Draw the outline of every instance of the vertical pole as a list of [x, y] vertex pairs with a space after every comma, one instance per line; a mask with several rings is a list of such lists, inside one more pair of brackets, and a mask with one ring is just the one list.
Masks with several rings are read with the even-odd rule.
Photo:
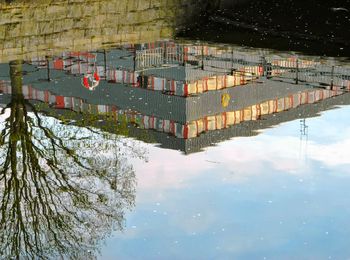
[[234, 68], [234, 54], [233, 47], [231, 47], [231, 72]]
[[299, 82], [299, 61], [297, 57], [296, 62], [296, 79], [295, 79], [297, 86]]
[[[185, 59], [186, 55], [186, 50], [185, 46], [182, 46], [182, 60], [183, 64], [181, 65], [185, 66], [186, 64], [186, 57]], [[180, 56], [180, 52], [178, 52], [179, 54]], [[179, 59], [180, 61], [180, 58]]]
[[204, 44], [202, 44], [201, 55], [201, 69], [204, 70]]
[[331, 71], [331, 90], [333, 90], [334, 82], [334, 66], [332, 66]]
[[268, 76], [267, 71], [267, 62], [265, 56], [263, 56], [265, 55], [261, 56], [261, 63], [263, 70], [263, 76], [267, 77]]
[[48, 56], [44, 57], [46, 58], [47, 70], [47, 81], [51, 81], [50, 74], [50, 66], [49, 57]]
[[167, 58], [167, 43], [165, 42], [163, 46], [164, 50], [163, 51], [163, 62], [164, 64], [168, 63]]
[[105, 48], [103, 52], [104, 56], [104, 78], [107, 79], [107, 58], [106, 51]]

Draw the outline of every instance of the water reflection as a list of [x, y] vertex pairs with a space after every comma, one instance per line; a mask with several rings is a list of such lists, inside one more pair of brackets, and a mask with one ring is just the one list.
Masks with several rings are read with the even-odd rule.
[[[126, 124], [124, 134], [147, 141], [159, 143], [162, 147], [180, 150], [187, 154], [200, 151], [205, 147], [236, 136], [249, 136], [257, 134], [257, 130], [295, 119], [316, 116], [319, 112], [337, 105], [349, 103], [348, 92], [350, 88], [350, 67], [347, 62], [330, 58], [295, 55], [263, 49], [253, 49], [234, 46], [202, 43], [167, 41], [122, 45], [115, 49], [87, 52], [66, 52], [59, 56], [32, 59], [26, 63], [23, 91], [25, 98], [44, 102], [57, 109], [68, 109], [75, 113], [100, 117], [107, 123], [97, 126], [110, 132], [121, 133], [120, 123]], [[5, 93], [12, 93], [7, 82], [3, 80], [1, 89]], [[66, 111], [62, 117], [77, 120], [76, 116], [69, 116]], [[81, 119], [74, 124], [80, 124]]]
[[[237, 41], [278, 47], [303, 45], [309, 53], [332, 53], [345, 56], [347, 43], [330, 36], [328, 44], [320, 43], [318, 36], [305, 31], [290, 38], [289, 31], [271, 30], [271, 13], [264, 12], [260, 19], [269, 23], [267, 27], [256, 27], [256, 17], [249, 12], [232, 14], [222, 10], [212, 13], [217, 7], [232, 1], [188, 0], [95, 0], [83, 5], [81, 0], [59, 1], [49, 4], [45, 1], [0, 0], [0, 259], [97, 259], [101, 250], [101, 259], [128, 259], [191, 258], [195, 259], [260, 258], [284, 259], [288, 257], [316, 259], [339, 257], [346, 258], [348, 241], [349, 195], [349, 107], [327, 112], [319, 118], [320, 113], [350, 103], [350, 60], [337, 58], [310, 56], [299, 53], [195, 41], [169, 40], [184, 29], [194, 37], [196, 28], [201, 36], [213, 39], [232, 37]], [[323, 28], [310, 16], [315, 28], [323, 34]], [[228, 33], [233, 25], [243, 30], [234, 34]], [[248, 0], [250, 6], [260, 9], [262, 4]], [[210, 16], [215, 29], [203, 22]], [[300, 10], [288, 17], [300, 19]], [[286, 37], [287, 45], [273, 36]], [[339, 25], [336, 18], [328, 28]], [[340, 35], [346, 34], [337, 26]], [[314, 51], [311, 46], [322, 46]], [[279, 7], [273, 9], [282, 14]]]
[[[0, 83], [1, 123], [1, 202], [0, 237], [2, 258], [93, 258], [102, 242], [114, 230], [122, 229], [126, 210], [134, 208], [136, 180], [132, 158], [146, 159], [146, 151], [136, 139], [189, 154], [199, 152], [205, 148], [235, 137], [259, 135], [260, 130], [285, 122], [300, 119], [300, 155], [306, 154], [308, 127], [305, 118], [317, 116], [321, 112], [350, 102], [350, 65], [343, 60], [279, 53], [274, 51], [204, 43], [167, 41], [122, 45], [117, 48], [87, 52], [65, 52], [57, 56], [42, 56], [25, 61], [15, 61], [0, 65], [1, 79]], [[234, 153], [229, 148], [205, 160], [206, 170], [221, 166], [219, 161]], [[195, 160], [182, 165], [200, 171], [201, 162]], [[187, 161], [174, 151], [167, 151], [170, 158]], [[179, 169], [175, 162], [168, 162], [168, 173]], [[159, 151], [154, 154], [154, 158], [163, 158]], [[203, 152], [191, 156], [203, 157]], [[236, 150], [234, 158], [241, 158]], [[249, 172], [251, 168], [247, 166], [244, 172]]]
[[157, 1], [153, 2], [136, 0], [100, 0], [91, 2], [84, 6], [80, 0], [64, 1], [59, 1], [49, 4], [45, 1], [32, 0], [28, 1], [17, 0], [5, 2], [0, 0], [0, 63], [18, 59], [28, 60], [38, 56], [53, 55], [65, 51], [84, 51], [110, 47], [123, 44], [137, 43], [158, 40], [165, 38], [173, 37], [176, 31], [190, 24], [200, 15], [203, 10], [215, 8], [215, 4], [207, 0], [177, 0]]
[[103, 239], [110, 234], [112, 230], [122, 229], [125, 211], [134, 207], [136, 179], [133, 167], [126, 158], [145, 158], [145, 150], [133, 142], [124, 140], [112, 134], [107, 134], [96, 129], [85, 127], [78, 127], [63, 123], [57, 119], [40, 114], [35, 105], [25, 99], [22, 79], [23, 69], [23, 61], [15, 61], [10, 63], [11, 96], [7, 106], [1, 109], [0, 176], [1, 211], [0, 224], [0, 259], [54, 259], [59, 258], [86, 259], [93, 258]]

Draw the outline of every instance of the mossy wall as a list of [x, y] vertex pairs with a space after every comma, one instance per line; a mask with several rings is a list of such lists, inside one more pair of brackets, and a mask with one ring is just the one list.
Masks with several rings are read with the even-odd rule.
[[110, 47], [117, 44], [146, 42], [153, 41], [163, 38], [171, 38], [178, 27], [184, 26], [197, 17], [203, 8], [207, 8], [209, 0], [85, 0], [55, 1], [32, 1], [5, 3], [0, 2], [0, 62], [18, 59], [29, 59], [35, 57], [40, 57], [68, 50], [91, 50]]

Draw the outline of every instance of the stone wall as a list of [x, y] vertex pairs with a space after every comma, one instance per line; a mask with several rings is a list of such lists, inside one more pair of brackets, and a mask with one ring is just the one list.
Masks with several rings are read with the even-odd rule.
[[18, 59], [29, 59], [57, 53], [68, 50], [78, 51], [83, 50], [92, 50], [110, 47], [117, 44], [149, 42], [163, 38], [171, 38], [178, 27], [184, 26], [192, 21], [207, 5], [211, 0], [69, 0], [59, 0], [52, 3], [48, 1], [32, 1], [20, 2], [15, 1], [10, 4], [0, 3], [0, 62]]

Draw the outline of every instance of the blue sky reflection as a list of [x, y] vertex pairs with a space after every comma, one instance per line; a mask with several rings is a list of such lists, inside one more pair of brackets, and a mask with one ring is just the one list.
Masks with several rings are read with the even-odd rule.
[[185, 156], [178, 152], [149, 146], [149, 163], [135, 165], [138, 179], [138, 186], [136, 207], [127, 217], [126, 230], [122, 233], [118, 233], [108, 240], [102, 251], [101, 259], [345, 259], [350, 257], [349, 241], [350, 227], [349, 223], [350, 215], [350, 144], [350, 106], [324, 112], [321, 117], [306, 119], [305, 123], [308, 130], [308, 136], [300, 136], [301, 123], [299, 119], [264, 131], [258, 136], [246, 138], [236, 138], [207, 149], [203, 152]]

